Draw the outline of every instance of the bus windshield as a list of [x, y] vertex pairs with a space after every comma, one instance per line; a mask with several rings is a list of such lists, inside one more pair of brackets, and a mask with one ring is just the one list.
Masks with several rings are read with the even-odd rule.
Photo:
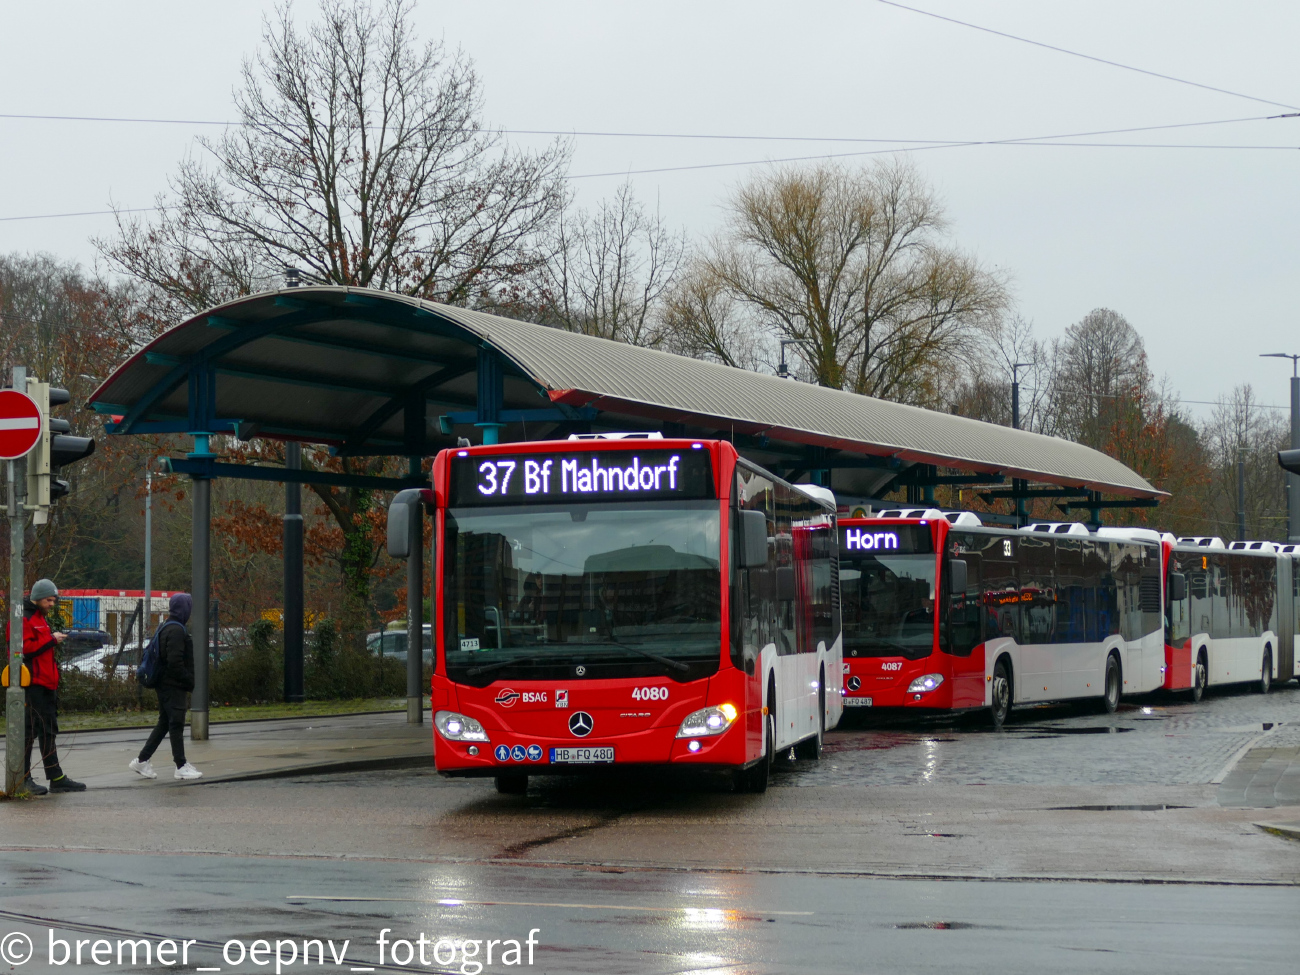
[[901, 656], [910, 659], [920, 659], [929, 655], [933, 650], [936, 565], [935, 554], [863, 557], [842, 562], [840, 576], [842, 591], [844, 656]]
[[660, 676], [692, 681], [716, 671], [721, 653], [720, 511], [717, 501], [620, 503], [449, 509], [446, 515], [443, 599], [446, 674], [453, 681], [479, 686], [503, 679], [555, 679]]

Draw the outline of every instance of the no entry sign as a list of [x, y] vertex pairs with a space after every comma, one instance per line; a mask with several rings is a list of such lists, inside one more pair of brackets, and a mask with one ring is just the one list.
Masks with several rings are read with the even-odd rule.
[[42, 417], [36, 401], [23, 392], [11, 389], [0, 390], [0, 460], [10, 460], [22, 457], [31, 451], [40, 440]]

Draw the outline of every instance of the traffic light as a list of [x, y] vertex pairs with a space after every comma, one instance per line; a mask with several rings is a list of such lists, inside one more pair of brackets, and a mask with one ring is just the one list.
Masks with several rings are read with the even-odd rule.
[[96, 442], [91, 438], [70, 435], [70, 423], [66, 420], [50, 416], [50, 408], [68, 404], [72, 399], [67, 390], [29, 379], [27, 392], [37, 403], [43, 418], [41, 440], [27, 457], [27, 507], [34, 511], [33, 523], [42, 524], [48, 520], [48, 508], [51, 503], [65, 496], [70, 490], [67, 481], [51, 476], [58, 469], [86, 458], [94, 452]]

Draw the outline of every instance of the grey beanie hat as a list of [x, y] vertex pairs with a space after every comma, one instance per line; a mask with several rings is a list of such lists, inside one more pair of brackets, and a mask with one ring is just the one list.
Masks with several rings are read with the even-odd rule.
[[57, 597], [59, 593], [58, 589], [52, 581], [48, 579], [39, 579], [32, 586], [29, 598], [33, 603], [48, 597]]

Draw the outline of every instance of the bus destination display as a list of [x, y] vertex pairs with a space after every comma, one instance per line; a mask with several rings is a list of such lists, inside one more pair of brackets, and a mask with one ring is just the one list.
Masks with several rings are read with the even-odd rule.
[[933, 542], [929, 527], [921, 525], [901, 525], [892, 527], [870, 526], [840, 526], [840, 553], [842, 558], [852, 558], [856, 556], [927, 553], [933, 552]]
[[450, 504], [465, 506], [510, 503], [625, 500], [714, 499], [715, 494], [710, 455], [703, 448], [679, 450], [619, 450], [452, 457]]

